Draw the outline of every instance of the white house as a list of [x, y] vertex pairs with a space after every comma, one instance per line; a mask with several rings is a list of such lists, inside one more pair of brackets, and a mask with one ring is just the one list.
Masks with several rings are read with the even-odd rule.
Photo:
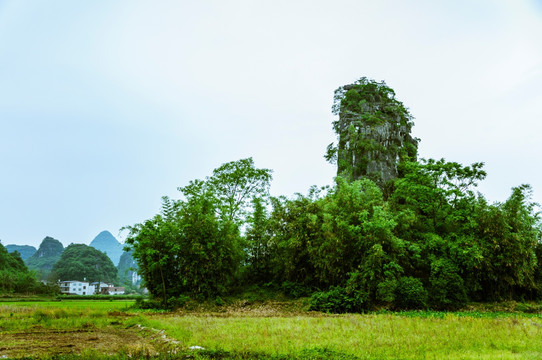
[[125, 293], [125, 291], [124, 287], [116, 287], [112, 284], [108, 283], [96, 282], [94, 282], [89, 285], [96, 287], [95, 288], [96, 294], [115, 295], [121, 295]]
[[60, 290], [62, 294], [77, 295], [92, 295], [96, 294], [115, 295], [121, 295], [125, 293], [125, 287], [116, 287], [112, 284], [108, 283], [98, 282], [89, 283], [84, 281], [78, 281], [74, 280], [72, 281], [60, 281], [59, 284]]
[[125, 288], [123, 287], [113, 287], [108, 289], [109, 293], [109, 295], [123, 295], [125, 292]]
[[59, 285], [61, 293], [65, 294], [76, 295], [93, 295], [95, 292], [95, 287], [87, 282], [81, 281], [77, 281], [74, 280], [70, 281], [59, 281]]
[[108, 291], [107, 291], [109, 288], [114, 286], [113, 284], [102, 282], [94, 282], [90, 284], [93, 286], [94, 286], [96, 295], [97, 294], [108, 294]]

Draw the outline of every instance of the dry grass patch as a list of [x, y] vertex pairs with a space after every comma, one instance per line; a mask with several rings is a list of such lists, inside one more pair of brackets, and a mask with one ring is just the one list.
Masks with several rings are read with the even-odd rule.
[[[307, 307], [306, 300], [301, 299], [284, 301], [273, 300], [259, 301], [250, 301], [242, 299], [238, 299], [227, 305], [218, 306], [207, 303], [192, 303], [185, 307], [168, 314], [167, 316], [202, 316], [207, 317], [209, 316], [221, 318], [228, 317], [256, 317], [260, 318], [275, 317], [294, 317], [298, 316], [311, 317], [332, 316], [334, 315], [326, 315], [316, 312], [307, 312]], [[158, 314], [163, 317], [166, 314]]]
[[90, 349], [103, 354], [113, 354], [121, 352], [128, 353], [147, 353], [152, 355], [157, 353], [156, 346], [137, 329], [122, 329], [111, 327], [100, 329], [93, 329], [90, 325], [88, 329], [62, 330], [41, 329], [37, 327], [23, 332], [6, 333], [1, 335], [0, 356], [13, 357], [41, 357], [65, 354], [79, 354]]

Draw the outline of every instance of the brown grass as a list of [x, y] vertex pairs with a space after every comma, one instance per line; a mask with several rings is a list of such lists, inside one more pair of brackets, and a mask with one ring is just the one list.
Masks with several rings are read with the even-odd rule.
[[139, 353], [143, 352], [153, 354], [157, 352], [156, 348], [148, 338], [138, 329], [121, 329], [112, 327], [101, 329], [94, 329], [90, 326], [86, 329], [64, 330], [41, 329], [37, 327], [21, 332], [2, 334], [2, 339], [0, 347], [0, 355], [10, 357], [33, 357], [64, 354], [79, 354], [85, 350], [92, 349], [103, 354], [114, 354], [122, 351], [128, 353]]
[[[222, 318], [227, 317], [256, 317], [260, 318], [275, 317], [295, 317], [299, 316], [310, 317], [333, 316], [316, 312], [309, 312], [306, 310], [307, 306], [303, 300], [299, 300], [279, 301], [275, 300], [257, 301], [253, 302], [245, 300], [235, 300], [233, 303], [221, 306], [215, 306], [211, 304], [201, 303], [200, 304], [194, 303], [190, 304], [184, 308], [179, 309], [169, 314], [169, 316], [184, 316], [188, 315], [195, 316], [209, 316]], [[159, 315], [164, 317], [164, 314]]]

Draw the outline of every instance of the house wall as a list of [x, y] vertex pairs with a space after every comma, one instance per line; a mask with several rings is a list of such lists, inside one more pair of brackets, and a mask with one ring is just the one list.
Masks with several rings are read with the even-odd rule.
[[119, 295], [124, 294], [125, 290], [124, 287], [116, 287], [112, 284], [106, 283], [90, 283], [82, 281], [60, 281], [59, 285], [61, 293], [65, 294], [82, 295], [106, 294], [113, 295]]
[[65, 294], [84, 295], [93, 295], [95, 291], [95, 287], [87, 282], [79, 281], [63, 281], [59, 283], [61, 293]]

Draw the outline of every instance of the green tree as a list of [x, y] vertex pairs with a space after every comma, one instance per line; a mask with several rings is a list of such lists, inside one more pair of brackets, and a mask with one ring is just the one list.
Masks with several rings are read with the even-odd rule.
[[225, 293], [236, 277], [243, 258], [243, 245], [237, 224], [229, 220], [225, 220], [217, 216], [215, 204], [213, 196], [209, 192], [206, 196], [190, 198], [181, 210], [181, 215], [183, 230], [182, 238], [183, 242], [179, 248], [178, 260], [180, 265], [182, 284], [181, 291], [198, 296], [211, 297]]
[[5, 293], [31, 293], [44, 292], [44, 289], [36, 280], [33, 273], [29, 271], [17, 251], [9, 254], [7, 250], [0, 242], [0, 294]]
[[423, 159], [418, 162], [405, 162], [404, 167], [404, 177], [396, 181], [395, 189], [390, 200], [396, 209], [414, 212], [416, 220], [416, 229], [419, 231], [436, 233], [441, 235], [449, 233], [465, 222], [472, 212], [475, 195], [473, 190], [482, 179], [487, 175], [483, 169], [483, 163], [475, 163], [469, 166], [464, 166], [455, 162], [447, 162], [443, 159], [439, 160], [431, 159], [427, 160]]
[[165, 306], [170, 298], [185, 294], [200, 297], [210, 297], [223, 294], [238, 276], [240, 267], [245, 257], [243, 251], [246, 246], [239, 229], [243, 219], [249, 214], [250, 201], [266, 195], [271, 177], [269, 169], [255, 169], [251, 158], [225, 164], [214, 170], [213, 175], [205, 180], [194, 180], [184, 187], [178, 188], [184, 196], [184, 200], [174, 200], [164, 197], [161, 213], [154, 218], [127, 228], [130, 232], [126, 242], [133, 251], [133, 255], [139, 266], [139, 271], [152, 295], [162, 299]]
[[261, 283], [268, 282], [272, 277], [271, 259], [272, 255], [271, 239], [272, 233], [270, 227], [270, 218], [266, 206], [265, 200], [256, 196], [252, 202], [252, 215], [248, 217], [247, 221], [246, 240], [246, 262], [245, 277], [251, 281], [257, 283]]
[[540, 242], [541, 234], [538, 214], [535, 211], [536, 204], [530, 201], [532, 189], [526, 184], [512, 189], [512, 193], [505, 203], [491, 205], [481, 201], [476, 208], [476, 235], [482, 250], [482, 259], [477, 276], [479, 282], [477, 297], [483, 300], [518, 299], [524, 296], [529, 297], [538, 292], [541, 285], [540, 280], [536, 276], [539, 265], [536, 252]]
[[323, 203], [318, 190], [313, 187], [308, 196], [297, 194], [295, 199], [288, 199], [284, 197], [271, 198], [272, 211], [269, 221], [271, 235], [270, 246], [272, 254], [271, 265], [273, 276], [273, 280], [279, 284], [286, 282], [301, 284], [307, 287], [316, 287], [320, 286], [316, 268], [312, 258], [312, 247], [320, 235], [323, 212]]
[[65, 249], [60, 258], [53, 267], [52, 272], [53, 280], [85, 280], [91, 282], [103, 282], [114, 283], [118, 282], [117, 273], [117, 269], [106, 254], [94, 248], [84, 244], [71, 244]]
[[273, 210], [270, 220], [271, 238], [273, 259], [276, 281], [288, 281], [301, 284], [312, 288], [327, 289], [334, 286], [346, 287], [346, 293], [365, 294], [367, 304], [379, 301], [392, 301], [396, 281], [403, 271], [399, 260], [405, 252], [404, 242], [393, 234], [397, 224], [383, 199], [382, 191], [371, 181], [367, 179], [350, 182], [338, 177], [336, 187], [328, 190], [324, 196], [316, 187], [312, 189], [308, 196], [297, 195], [295, 199], [273, 199]]
[[390, 198], [390, 205], [397, 214], [398, 224], [396, 234], [407, 242], [407, 261], [403, 262], [405, 274], [422, 279], [429, 292], [429, 303], [436, 308], [451, 308], [460, 306], [468, 299], [467, 294], [477, 289], [476, 270], [480, 264], [482, 257], [481, 249], [473, 234], [476, 224], [474, 209], [478, 200], [474, 192], [477, 183], [485, 178], [486, 174], [482, 169], [483, 163], [475, 163], [467, 167], [455, 162], [447, 162], [443, 160], [423, 159], [418, 162], [406, 162], [403, 167], [404, 176], [395, 182], [395, 190]]
[[379, 296], [378, 286], [395, 277], [401, 272], [401, 266], [396, 262], [398, 254], [403, 252], [403, 242], [394, 235], [393, 231], [396, 225], [396, 221], [388, 210], [383, 198], [382, 192], [375, 183], [367, 179], [360, 180], [350, 183], [339, 177], [337, 181], [337, 186], [326, 196], [321, 235], [313, 248], [316, 250], [312, 257], [322, 279], [327, 279], [329, 285], [344, 285], [354, 271], [358, 288], [368, 295], [371, 300], [376, 300]]
[[199, 180], [191, 181], [189, 185], [178, 189], [188, 198], [194, 196], [200, 196], [207, 192], [211, 192], [217, 203], [217, 211], [222, 218], [241, 224], [249, 214], [250, 206], [254, 198], [260, 197], [264, 198], [268, 196], [270, 182], [272, 179], [271, 170], [255, 168], [252, 157], [226, 163], [215, 169], [212, 176], [207, 177], [205, 181]]
[[[164, 306], [169, 298], [176, 295], [179, 287], [175, 281], [177, 280], [179, 266], [175, 258], [178, 245], [177, 238], [179, 231], [177, 222], [171, 220], [169, 217], [158, 214], [151, 219], [127, 228], [130, 232], [125, 242], [133, 252], [133, 256], [137, 261], [140, 273], [143, 279], [144, 285], [152, 295], [162, 299]], [[165, 198], [163, 207], [167, 207], [167, 202]], [[162, 211], [167, 212], [167, 208]]]

